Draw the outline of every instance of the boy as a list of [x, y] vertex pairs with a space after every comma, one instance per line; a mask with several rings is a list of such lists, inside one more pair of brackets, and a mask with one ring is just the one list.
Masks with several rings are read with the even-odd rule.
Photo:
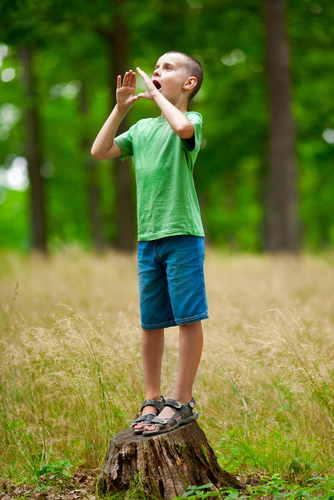
[[[203, 70], [199, 62], [184, 53], [172, 51], [163, 55], [158, 61], [151, 80], [141, 69], [136, 69], [146, 85], [146, 92], [135, 96], [136, 76], [132, 70], [126, 72], [122, 84], [120, 75], [117, 81], [116, 106], [99, 133], [92, 147], [92, 155], [100, 160], [119, 156], [123, 159], [133, 155], [135, 163], [137, 194], [138, 242], [138, 269], [142, 338], [142, 351], [146, 397], [141, 409], [141, 416], [135, 420], [131, 426], [136, 434], [152, 435], [167, 432], [198, 418], [198, 414], [194, 409], [196, 403], [192, 396], [192, 388], [202, 353], [203, 337], [201, 320], [208, 317], [203, 270], [204, 252], [204, 233], [193, 178], [194, 163], [200, 148], [202, 119], [199, 113], [187, 112], [188, 102], [199, 90], [203, 77]], [[170, 399], [165, 401], [160, 394], [161, 369], [164, 346], [164, 328], [179, 325], [179, 359], [177, 381]], [[159, 118], [141, 120], [126, 132], [115, 138], [118, 126], [135, 101], [144, 98], [155, 101], [162, 112]]]

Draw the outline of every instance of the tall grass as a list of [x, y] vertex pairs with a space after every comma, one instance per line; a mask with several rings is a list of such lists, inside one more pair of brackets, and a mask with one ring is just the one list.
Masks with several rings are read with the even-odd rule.
[[[112, 253], [99, 257], [78, 252], [57, 254], [47, 261], [37, 257], [23, 257], [3, 253], [0, 266], [1, 337], [0, 356], [0, 457], [2, 478], [32, 481], [46, 463], [66, 458], [73, 464], [92, 469], [99, 467], [112, 435], [127, 427], [138, 410], [143, 397], [143, 380], [140, 351], [140, 331], [135, 257]], [[333, 257], [304, 257], [233, 256], [209, 252], [205, 263], [210, 320], [205, 322], [205, 346], [194, 392], [201, 416], [199, 423], [207, 433], [224, 469], [240, 473], [260, 472], [310, 475], [329, 474], [333, 467], [334, 383], [333, 333], [334, 328]], [[176, 377], [178, 329], [168, 329], [166, 333], [166, 344], [163, 373], [163, 394], [168, 397]]]

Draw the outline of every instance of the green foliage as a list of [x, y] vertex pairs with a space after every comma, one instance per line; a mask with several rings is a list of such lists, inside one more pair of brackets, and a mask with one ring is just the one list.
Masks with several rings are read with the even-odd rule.
[[307, 437], [292, 438], [290, 429], [286, 427], [285, 422], [281, 420], [278, 429], [260, 429], [255, 423], [249, 422], [246, 435], [240, 428], [233, 429], [221, 439], [219, 447], [221, 459], [221, 464], [224, 469], [233, 472], [240, 470], [254, 470], [261, 469], [272, 475], [278, 470], [283, 471], [287, 474], [292, 472], [300, 478], [306, 479], [310, 478], [312, 473], [317, 473], [322, 472], [322, 468], [315, 463], [318, 456], [317, 450], [319, 445], [318, 441]]
[[[187, 490], [186, 491], [182, 496], [182, 498], [207, 498], [211, 493], [210, 488], [214, 485], [211, 483], [210, 483], [200, 486], [188, 486]], [[208, 490], [209, 488], [209, 492], [205, 492], [205, 490]]]
[[[11, 129], [8, 137], [0, 141], [0, 166], [10, 169], [12, 155], [26, 156], [24, 114], [26, 104], [22, 82], [23, 73], [17, 50], [20, 45], [26, 44], [33, 48], [35, 54], [34, 67], [40, 119], [43, 163], [52, 164], [54, 171], [45, 181], [49, 242], [55, 246], [60, 242], [70, 243], [76, 241], [85, 246], [91, 245], [92, 226], [88, 201], [88, 186], [92, 181], [85, 162], [89, 151], [83, 147], [83, 140], [91, 144], [113, 104], [110, 51], [110, 40], [115, 12], [125, 19], [129, 27], [128, 64], [134, 68], [137, 64], [150, 73], [160, 53], [173, 48], [189, 53], [203, 62], [205, 77], [202, 90], [190, 107], [203, 113], [204, 123], [202, 148], [195, 169], [195, 178], [207, 236], [215, 244], [248, 251], [259, 251], [263, 246], [266, 228], [268, 185], [268, 108], [264, 24], [261, 4], [255, 0], [244, 0], [235, 4], [229, 0], [200, 2], [187, 0], [128, 0], [119, 4], [103, 0], [88, 2], [55, 0], [37, 3], [33, 0], [4, 0], [0, 6], [0, 42], [9, 45], [9, 53], [2, 61], [0, 72], [9, 68], [16, 69], [16, 77], [10, 81], [0, 81], [0, 104], [15, 104], [21, 113], [21, 118]], [[297, 148], [299, 168], [300, 211], [303, 223], [304, 246], [313, 250], [334, 245], [334, 178], [332, 166], [333, 143], [326, 141], [322, 135], [325, 129], [334, 129], [332, 106], [332, 87], [328, 75], [334, 69], [332, 57], [334, 6], [329, 3], [319, 5], [305, 1], [289, 4], [288, 22], [292, 55], [293, 97], [297, 128]], [[28, 191], [20, 194], [3, 187], [0, 192], [0, 247], [27, 249], [30, 244]], [[111, 242], [115, 235], [115, 198], [113, 173], [110, 162], [95, 163], [97, 184], [100, 190], [100, 211], [105, 239]], [[158, 110], [154, 103], [140, 101], [133, 106], [130, 118], [131, 123], [148, 116], [157, 116]], [[67, 90], [70, 83], [79, 84], [77, 93], [70, 95]], [[20, 205], [13, 209], [14, 198], [20, 198]], [[86, 97], [87, 110], [83, 110], [84, 93]]]
[[[45, 458], [46, 458], [44, 453], [40, 453], [39, 455], [32, 455], [29, 459], [29, 463], [31, 470], [32, 476], [31, 474], [32, 479], [36, 479], [39, 481], [44, 479], [48, 482], [51, 482], [57, 479], [70, 479], [70, 474], [68, 470], [66, 470], [74, 466], [67, 460], [59, 460], [58, 462], [50, 463], [45, 463]], [[26, 440], [33, 440], [32, 436], [26, 433]], [[13, 428], [18, 427], [15, 422], [10, 424]], [[19, 423], [19, 426], [26, 428], [27, 426], [23, 423]]]
[[334, 500], [334, 495], [333, 491], [334, 485], [334, 477], [325, 478], [319, 477], [315, 477], [308, 481], [308, 485], [301, 485], [297, 483], [292, 483], [281, 478], [280, 474], [274, 474], [270, 477], [264, 475], [260, 480], [258, 485], [253, 487], [248, 486], [245, 493], [241, 493], [232, 488], [220, 488], [217, 492], [205, 491], [214, 485], [209, 484], [198, 487], [196, 486], [189, 486], [184, 494], [176, 500], [183, 498], [190, 498], [194, 500], [201, 500], [207, 498], [211, 498], [235, 500], [249, 500], [263, 498], [278, 500], [288, 499], [291, 500], [303, 499], [316, 500]]
[[0, 190], [0, 197], [2, 193], [4, 197], [2, 205], [0, 205], [0, 247], [10, 249], [20, 248], [25, 250], [29, 249], [30, 242], [29, 225], [29, 205], [28, 192], [24, 190], [24, 192], [12, 190]]
[[49, 475], [49, 480], [55, 477], [67, 477], [71, 476], [67, 469], [71, 467], [73, 467], [68, 460], [59, 460], [61, 461], [45, 465], [37, 471], [37, 477], [39, 478], [44, 475]]

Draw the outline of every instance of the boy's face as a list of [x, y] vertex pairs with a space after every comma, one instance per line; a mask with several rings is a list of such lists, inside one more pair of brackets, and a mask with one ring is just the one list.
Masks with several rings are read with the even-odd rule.
[[167, 99], [172, 103], [177, 102], [181, 94], [184, 90], [183, 86], [189, 79], [189, 75], [185, 67], [185, 59], [182, 54], [174, 53], [167, 53], [160, 57], [155, 67], [152, 79], [151, 80], [158, 89], [164, 96]]

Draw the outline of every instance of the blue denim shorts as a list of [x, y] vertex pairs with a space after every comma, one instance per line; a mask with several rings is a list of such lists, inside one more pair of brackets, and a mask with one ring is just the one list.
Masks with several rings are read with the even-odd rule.
[[155, 330], [182, 324], [187, 324], [208, 318], [208, 312], [205, 288], [203, 265], [205, 252], [203, 237], [188, 235], [166, 237], [150, 241], [138, 241], [138, 271], [140, 306], [142, 328], [146, 330]]

